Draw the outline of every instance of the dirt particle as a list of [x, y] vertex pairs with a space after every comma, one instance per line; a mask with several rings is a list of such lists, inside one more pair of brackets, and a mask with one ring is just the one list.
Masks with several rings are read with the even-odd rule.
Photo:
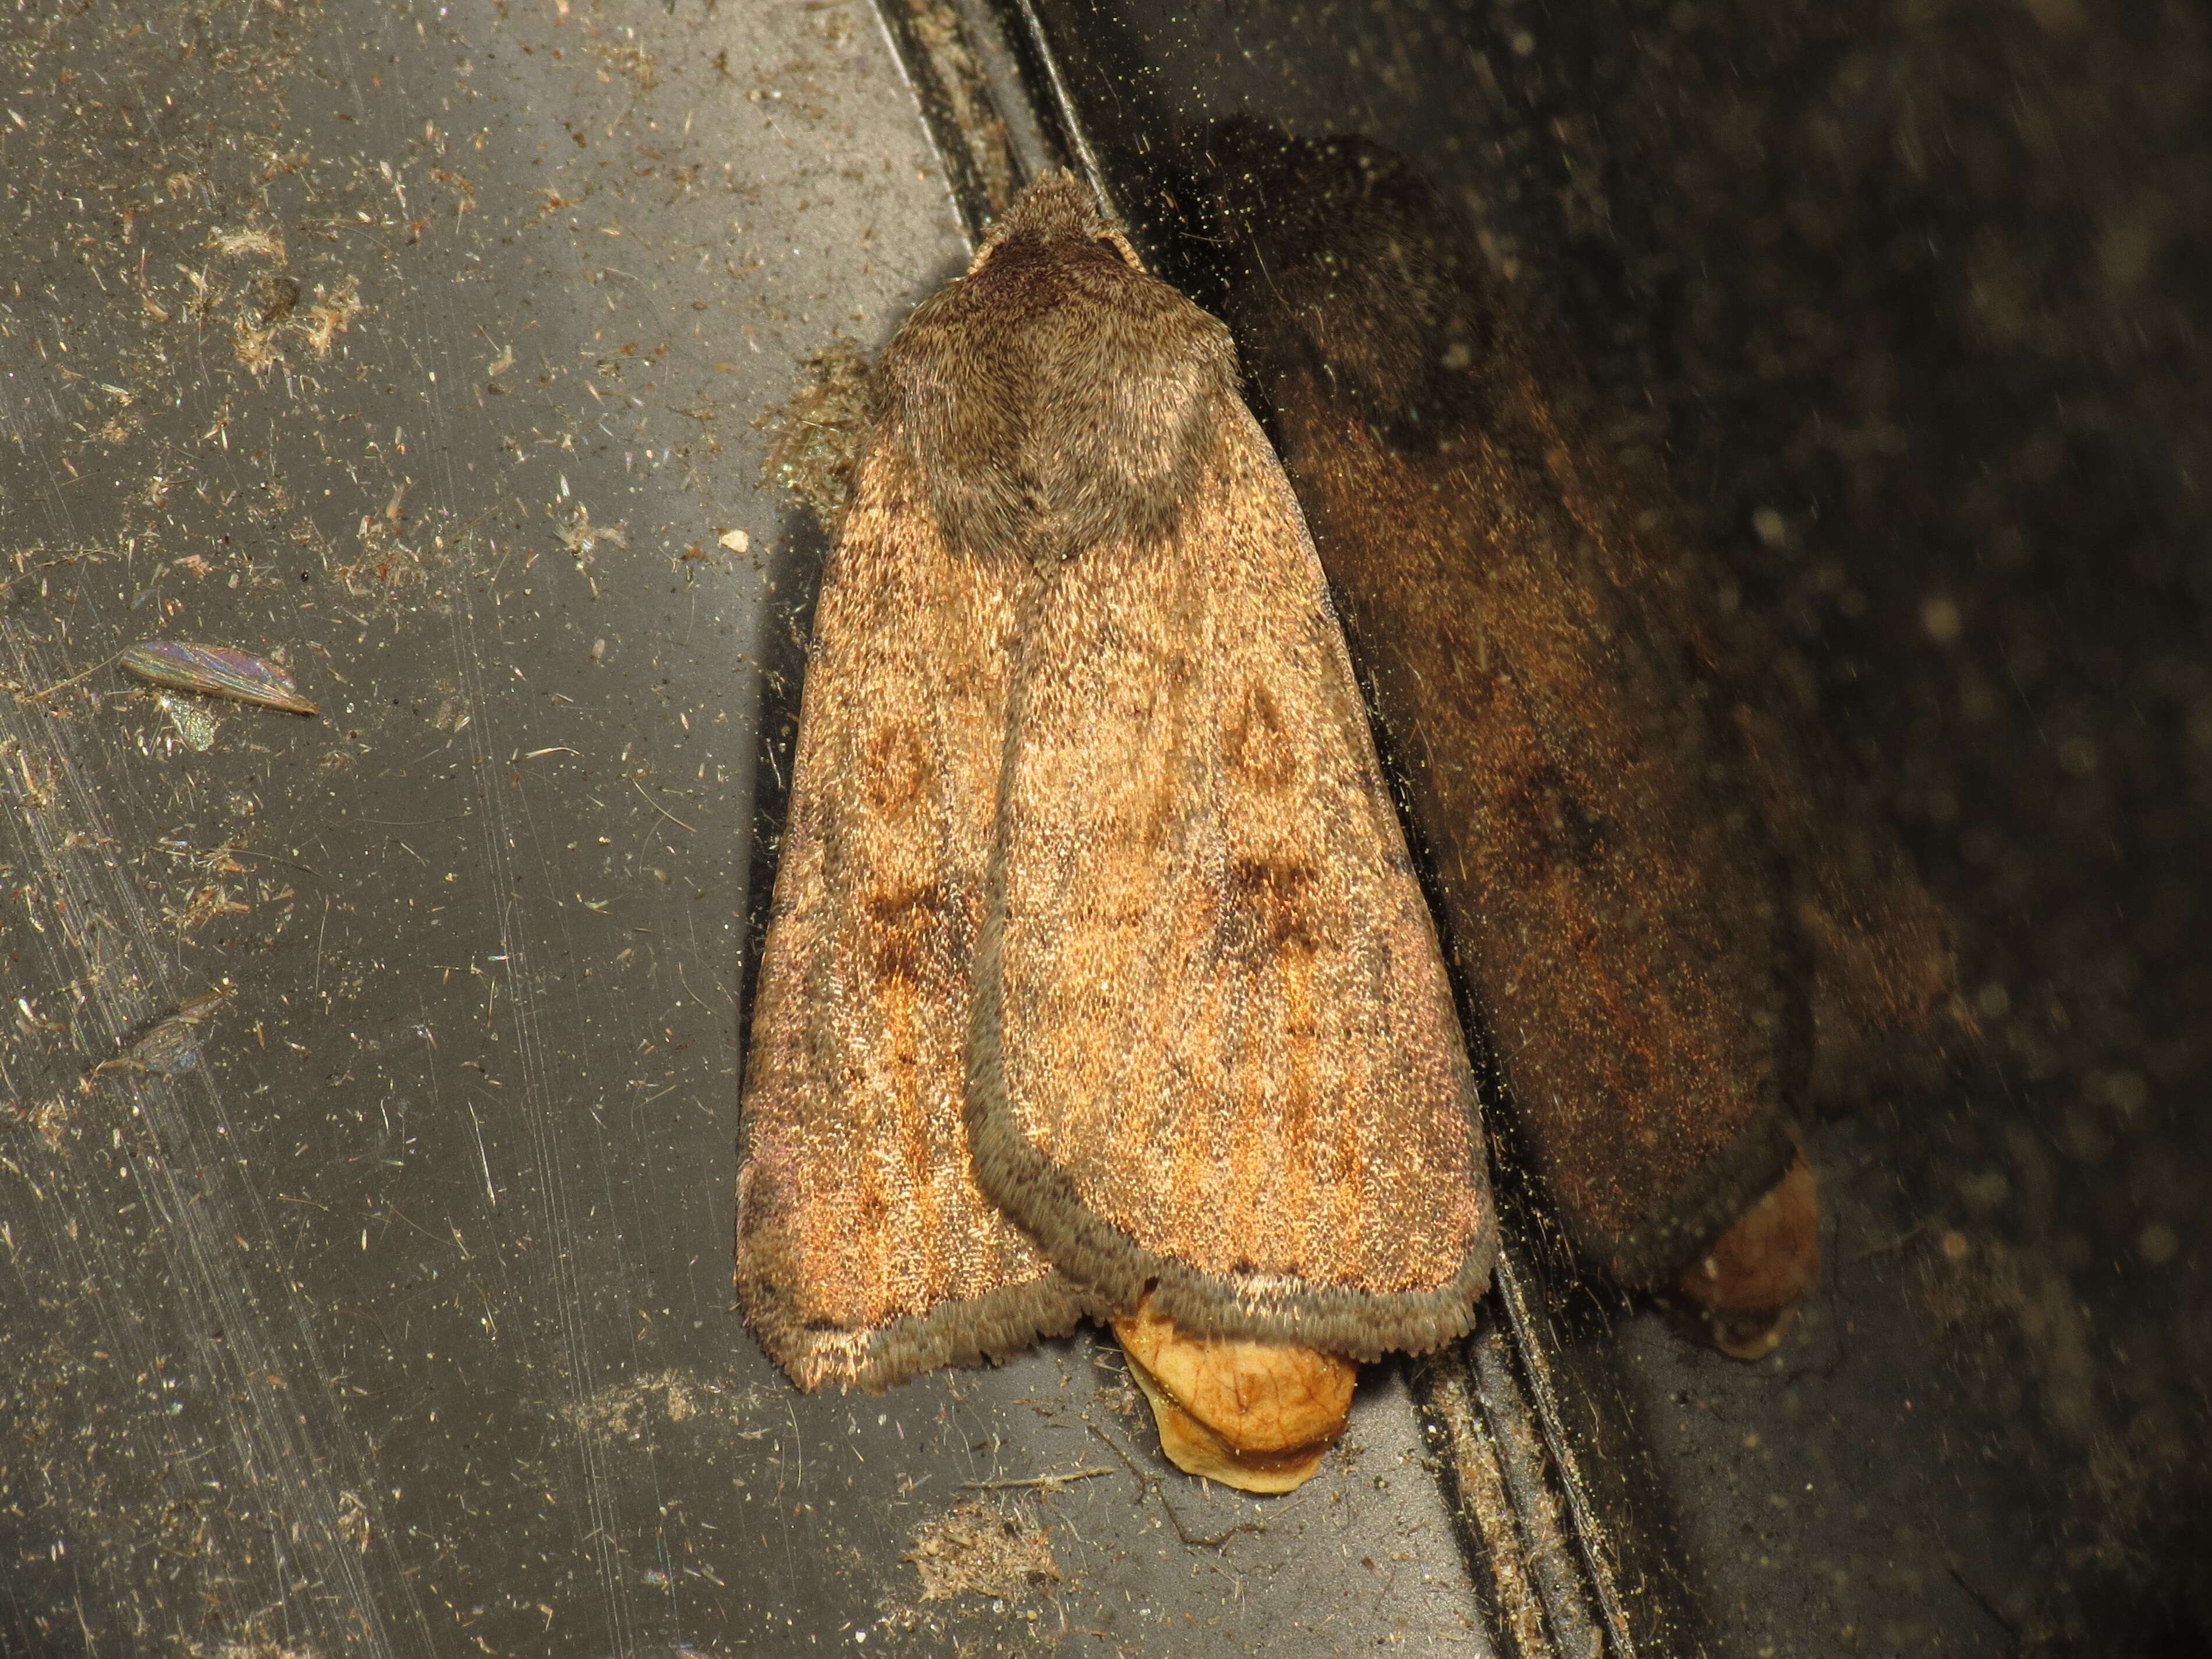
[[373, 1533], [368, 1505], [357, 1492], [346, 1489], [338, 1493], [337, 1528], [341, 1534], [355, 1544], [359, 1553], [366, 1556]]
[[240, 364], [258, 377], [266, 375], [279, 360], [273, 344], [273, 330], [256, 326], [241, 318], [234, 327], [234, 355]]
[[760, 482], [779, 488], [810, 508], [825, 527], [835, 523], [849, 500], [853, 474], [869, 428], [870, 365], [864, 353], [850, 342], [840, 340], [806, 357], [802, 386], [783, 404], [761, 416], [754, 424], [767, 434], [769, 444]]
[[328, 358], [337, 337], [346, 332], [353, 319], [367, 308], [360, 298], [358, 279], [349, 276], [326, 292], [324, 284], [317, 283], [315, 301], [305, 313], [291, 319], [291, 326], [300, 333], [318, 358]]
[[267, 272], [256, 278], [255, 289], [261, 324], [267, 325], [280, 322], [292, 315], [303, 291], [297, 279], [279, 272]]
[[656, 1411], [674, 1424], [718, 1417], [734, 1425], [743, 1424], [755, 1397], [750, 1394], [734, 1396], [721, 1387], [689, 1373], [672, 1368], [598, 1390], [586, 1400], [564, 1408], [562, 1415], [583, 1432], [611, 1438], [635, 1438], [645, 1431]]
[[26, 1120], [55, 1152], [62, 1150], [71, 1127], [71, 1117], [66, 1101], [59, 1097], [53, 1097], [31, 1105], [25, 1114]]
[[277, 234], [262, 227], [246, 227], [235, 229], [216, 230], [210, 236], [207, 246], [225, 257], [261, 257], [282, 264], [286, 259], [285, 244]]
[[945, 1601], [963, 1593], [1009, 1600], [1031, 1589], [1044, 1590], [1061, 1581], [1051, 1549], [1048, 1529], [1023, 1504], [1003, 1509], [981, 1499], [968, 1499], [915, 1528], [910, 1549], [902, 1559], [915, 1565], [922, 1582], [921, 1601]]

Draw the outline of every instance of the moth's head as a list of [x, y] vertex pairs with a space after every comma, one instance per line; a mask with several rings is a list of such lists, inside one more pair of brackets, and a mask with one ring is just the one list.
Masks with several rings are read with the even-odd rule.
[[1132, 270], [1143, 271], [1143, 264], [1119, 224], [1102, 212], [1092, 187], [1064, 168], [1032, 182], [992, 226], [969, 267], [969, 275], [980, 270], [1001, 247], [1017, 241], [1041, 245], [1066, 242], [1089, 243], [1113, 252]]

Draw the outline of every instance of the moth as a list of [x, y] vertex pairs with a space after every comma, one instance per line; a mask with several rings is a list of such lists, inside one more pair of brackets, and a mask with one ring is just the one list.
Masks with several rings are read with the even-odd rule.
[[1145, 268], [1085, 185], [1064, 174], [1032, 185], [993, 228], [967, 274], [918, 308], [884, 351], [874, 383], [872, 427], [823, 577], [742, 1103], [736, 1282], [748, 1322], [797, 1384], [888, 1388], [931, 1367], [1006, 1355], [1086, 1316], [1115, 1321], [1176, 1451], [1263, 1490], [1304, 1478], [1348, 1402], [1352, 1362], [1437, 1346], [1469, 1329], [1496, 1249], [1479, 1103], [1444, 968], [1311, 542], [1279, 463], [1240, 395], [1228, 330]]

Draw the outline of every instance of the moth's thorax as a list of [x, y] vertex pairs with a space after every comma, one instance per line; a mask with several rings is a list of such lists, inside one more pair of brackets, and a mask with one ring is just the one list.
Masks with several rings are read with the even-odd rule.
[[1156, 538], [1171, 534], [1237, 415], [1235, 356], [1225, 328], [1168, 285], [1144, 273], [1095, 218], [1088, 223], [1024, 222], [993, 239], [971, 273], [919, 308], [884, 356], [885, 406], [898, 425], [948, 544], [971, 555], [1018, 553], [1042, 566], [1114, 538]]

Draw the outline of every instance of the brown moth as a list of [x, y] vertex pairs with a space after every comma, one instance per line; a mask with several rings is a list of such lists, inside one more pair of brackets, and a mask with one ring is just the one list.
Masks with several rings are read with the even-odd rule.
[[994, 228], [966, 276], [916, 310], [883, 356], [872, 433], [823, 580], [743, 1109], [737, 1282], [747, 1318], [796, 1382], [885, 1387], [931, 1365], [1005, 1352], [1086, 1312], [1122, 1321], [1163, 1369], [1152, 1380], [1235, 1450], [1241, 1409], [1176, 1341], [1234, 1358], [1238, 1377], [1279, 1373], [1300, 1408], [1268, 1411], [1261, 1455], [1280, 1462], [1308, 1424], [1340, 1425], [1351, 1367], [1301, 1359], [1429, 1349], [1468, 1329], [1495, 1251], [1478, 1103], [1442, 961], [1305, 526], [1267, 441], [1240, 399], [1228, 331], [1144, 268], [1081, 185], [1065, 175], [1032, 185]]

